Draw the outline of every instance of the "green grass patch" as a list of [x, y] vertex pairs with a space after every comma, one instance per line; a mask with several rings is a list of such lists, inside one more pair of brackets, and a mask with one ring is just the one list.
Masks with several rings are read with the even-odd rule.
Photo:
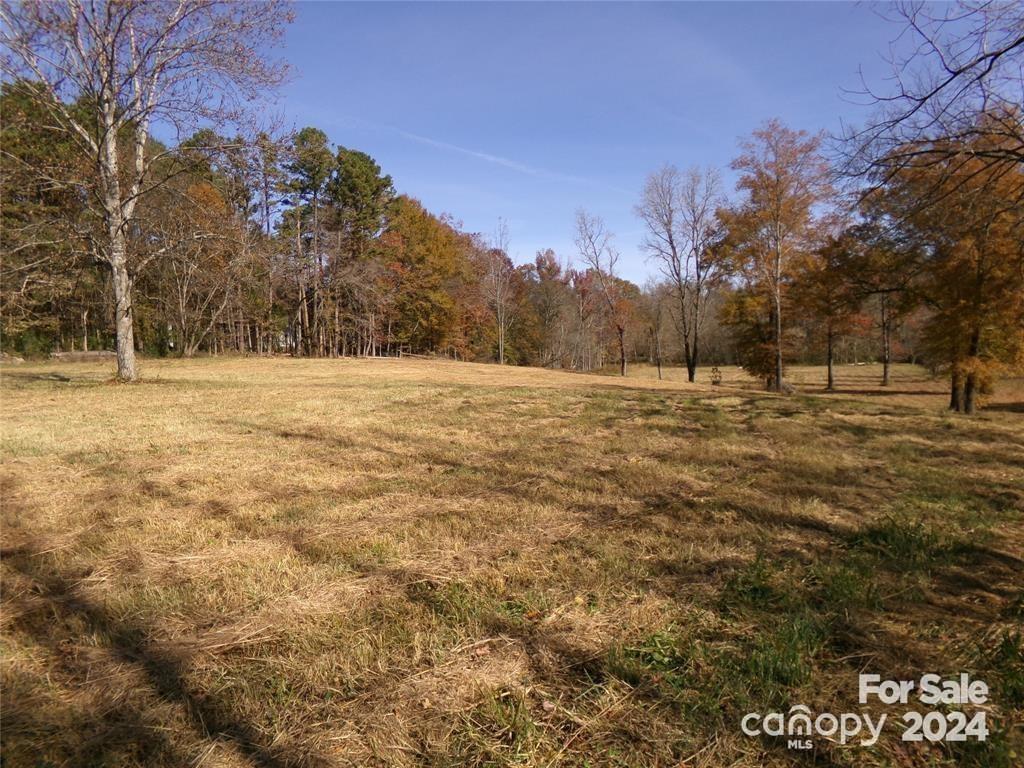
[[790, 700], [792, 690], [808, 682], [814, 669], [814, 657], [826, 638], [827, 631], [823, 621], [812, 613], [786, 617], [777, 626], [761, 630], [746, 646], [744, 655], [738, 663], [738, 668], [755, 698], [765, 704], [783, 706]]
[[540, 736], [540, 729], [533, 719], [526, 696], [519, 690], [498, 690], [485, 697], [476, 707], [463, 716], [462, 726], [454, 734], [450, 750], [441, 764], [479, 767], [477, 768], [524, 765], [529, 762]]
[[850, 537], [850, 546], [873, 556], [892, 569], [900, 571], [913, 571], [926, 570], [949, 563], [953, 544], [923, 520], [891, 515], [862, 528]]

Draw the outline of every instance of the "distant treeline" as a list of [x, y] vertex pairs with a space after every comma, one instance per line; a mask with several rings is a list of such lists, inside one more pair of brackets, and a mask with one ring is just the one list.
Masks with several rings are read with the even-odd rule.
[[[1019, 102], [1021, 44], [1018, 17], [975, 9], [980, 25], [947, 41], [947, 19], [908, 18], [909, 28], [931, 40], [932, 51], [952, 46], [978, 55], [955, 62], [934, 88], [917, 92], [907, 83], [865, 130], [846, 136], [842, 151], [824, 157], [821, 137], [770, 120], [739, 144], [736, 190], [724, 190], [716, 169], [663, 167], [648, 176], [634, 211], [647, 230], [642, 247], [663, 278], [641, 288], [620, 277], [615, 242], [599, 217], [578, 211], [574, 253], [540, 252], [526, 265], [511, 262], [508, 227], [499, 220], [493, 235], [466, 232], [451, 215], [437, 215], [395, 189], [392, 179], [363, 151], [330, 144], [325, 132], [311, 126], [285, 135], [256, 129], [237, 104], [280, 85], [284, 71], [265, 56], [291, 14], [286, 5], [266, 2], [241, 13], [233, 3], [200, 5], [181, 17], [160, 3], [107, 4], [105, 15], [83, 7], [16, 5], [3, 39], [9, 50], [0, 97], [2, 196], [2, 349], [26, 355], [116, 347], [120, 379], [137, 379], [135, 356], [240, 353], [318, 356], [421, 354], [583, 370], [638, 361], [685, 363], [692, 381], [701, 363], [737, 363], [778, 391], [788, 362], [827, 362], [830, 388], [834, 362], [881, 359], [886, 369], [894, 359], [916, 360], [950, 376], [951, 407], [971, 411], [998, 375], [1021, 369], [1024, 355], [1024, 140]], [[154, 123], [190, 128], [189, 139], [168, 147], [151, 136]]]

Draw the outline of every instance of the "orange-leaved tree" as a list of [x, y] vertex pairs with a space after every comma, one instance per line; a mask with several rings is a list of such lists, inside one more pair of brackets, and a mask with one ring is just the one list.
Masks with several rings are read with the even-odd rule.
[[739, 275], [747, 291], [761, 294], [765, 300], [759, 303], [768, 314], [766, 325], [771, 335], [773, 364], [768, 384], [775, 391], [783, 391], [784, 341], [785, 320], [783, 314], [787, 294], [800, 260], [812, 251], [818, 244], [820, 208], [830, 196], [829, 167], [820, 152], [821, 136], [790, 129], [773, 118], [740, 143], [742, 152], [731, 164], [740, 174], [737, 187], [744, 197], [737, 205], [718, 212], [727, 233], [723, 245], [735, 273]]
[[[882, 194], [908, 236], [918, 239], [925, 251], [919, 288], [930, 313], [924, 325], [923, 334], [927, 355], [950, 370], [951, 386], [950, 408], [974, 414], [980, 396], [990, 391], [995, 377], [1003, 372], [1020, 370], [1024, 365], [1024, 169], [1020, 167], [993, 167], [981, 157], [990, 138], [983, 136], [974, 142], [962, 144], [955, 158], [925, 167], [904, 169], [891, 180]], [[940, 190], [943, 206], [919, 206], [920, 190]]]

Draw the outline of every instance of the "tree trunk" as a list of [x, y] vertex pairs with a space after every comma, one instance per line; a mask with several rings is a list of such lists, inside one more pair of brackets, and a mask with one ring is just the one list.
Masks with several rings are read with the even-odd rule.
[[125, 206], [122, 202], [116, 133], [114, 129], [116, 105], [114, 98], [106, 91], [101, 96], [104, 133], [101, 150], [99, 167], [107, 240], [106, 261], [110, 265], [115, 306], [115, 324], [118, 379], [124, 382], [136, 381], [138, 377], [135, 349], [131, 277], [128, 272], [126, 231], [134, 206], [134, 201]]
[[[324, 283], [323, 268], [319, 246], [319, 224], [318, 215], [319, 203], [317, 191], [314, 189], [312, 197], [313, 220], [312, 246], [316, 269], [314, 276], [315, 285], [312, 291], [312, 333], [310, 353], [320, 357], [324, 356], [323, 309], [323, 303], [322, 288]], [[311, 347], [316, 344], [315, 352]]]
[[783, 365], [781, 303], [783, 254], [781, 237], [779, 230], [778, 222], [776, 222], [774, 257], [772, 281], [772, 295], [774, 318], [773, 328], [775, 348], [774, 390], [781, 393], [783, 389]]
[[620, 375], [624, 377], [626, 374], [626, 355], [624, 339], [625, 329], [623, 326], [617, 326], [618, 341], [620, 354]]
[[656, 358], [657, 362], [658, 378], [660, 381], [663, 377], [662, 370], [662, 359], [660, 337], [660, 331], [655, 338]]
[[678, 300], [680, 335], [684, 358], [684, 363], [687, 370], [688, 380], [693, 383], [691, 371], [695, 369], [691, 359], [691, 350], [687, 317], [686, 287], [682, 281], [677, 279], [676, 284], [676, 291], [678, 295]]
[[335, 301], [334, 308], [334, 322], [331, 349], [331, 357], [338, 357], [340, 350], [340, 316], [339, 305], [337, 301]]
[[682, 339], [684, 355], [684, 363], [687, 370], [688, 381], [693, 383], [695, 374], [695, 362], [692, 356], [690, 339], [688, 332], [684, 330]]
[[774, 388], [776, 392], [783, 392], [783, 378], [782, 328], [781, 311], [781, 299], [780, 290], [777, 285], [775, 289], [774, 299], [775, 307], [774, 306], [775, 365]]
[[695, 382], [696, 371], [698, 366], [699, 346], [698, 330], [697, 325], [697, 319], [695, 316], [693, 330], [692, 349], [689, 358], [689, 362], [687, 367], [688, 375], [688, 380], [691, 384]]
[[82, 329], [83, 333], [82, 340], [82, 348], [83, 352], [88, 352], [88, 308], [82, 310]]
[[963, 411], [968, 415], [974, 415], [976, 412], [976, 392], [977, 388], [976, 375], [973, 371], [967, 374], [964, 386], [963, 395]]
[[688, 334], [684, 341], [684, 356], [688, 382], [694, 383], [697, 365], [696, 337], [691, 341]]
[[951, 392], [949, 409], [960, 413], [962, 406], [962, 402], [961, 398], [962, 390], [961, 376], [959, 371], [954, 366], [951, 376]]
[[310, 333], [307, 291], [304, 282], [300, 286], [300, 316], [299, 320], [300, 326], [300, 354], [306, 354], [309, 350], [310, 343], [309, 338]]
[[964, 412], [969, 415], [974, 415], [976, 411], [976, 395], [978, 387], [978, 378], [977, 369], [978, 355], [980, 351], [980, 331], [976, 328], [972, 333], [969, 348], [970, 360], [972, 364], [966, 377], [964, 388], [964, 395], [963, 400]]
[[883, 297], [882, 304], [882, 323], [883, 345], [883, 371], [882, 386], [889, 386], [891, 381], [890, 373], [891, 363], [891, 328], [892, 322], [887, 304], [888, 299]]
[[827, 391], [834, 391], [835, 387], [834, 366], [834, 335], [830, 328], [827, 335]]
[[120, 381], [128, 382], [137, 380], [138, 376], [135, 351], [131, 288], [131, 279], [126, 265], [124, 235], [119, 232], [112, 237], [110, 266], [115, 303], [115, 321], [117, 364], [117, 376]]

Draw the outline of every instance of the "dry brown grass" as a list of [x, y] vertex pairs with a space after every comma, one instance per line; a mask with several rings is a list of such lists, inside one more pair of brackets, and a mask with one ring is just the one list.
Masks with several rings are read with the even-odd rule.
[[[879, 364], [836, 365], [837, 390], [833, 392], [826, 392], [826, 371], [824, 366], [792, 366], [787, 369], [786, 380], [802, 393], [819, 395], [827, 398], [867, 400], [876, 404], [904, 405], [932, 410], [943, 410], [949, 403], [948, 376], [932, 376], [925, 368], [900, 364], [894, 365], [893, 383], [888, 387], [881, 386], [883, 367]], [[1024, 414], [1024, 376], [1001, 380], [991, 395], [982, 399], [991, 412]], [[748, 390], [757, 386], [750, 376], [738, 366], [721, 366], [723, 379], [722, 388]], [[656, 368], [640, 364], [629, 369], [628, 377], [645, 380], [657, 380]], [[686, 370], [678, 368], [665, 368], [663, 380], [669, 382], [686, 383]], [[698, 369], [697, 385], [710, 385], [711, 365]]]
[[[1020, 753], [1024, 676], [1019, 630], [1024, 576], [1024, 400], [1015, 381], [975, 420], [945, 414], [943, 384], [903, 366], [891, 391], [870, 384], [878, 369], [840, 369], [841, 394], [811, 395], [821, 370], [794, 370], [804, 393], [784, 398], [759, 392], [730, 370], [723, 386], [686, 385], [674, 369], [663, 383], [641, 368], [629, 379], [443, 362], [236, 359], [147, 362], [140, 385], [112, 385], [108, 367], [75, 363], [21, 366], [3, 370], [3, 765], [131, 766], [466, 765], [781, 765], [804, 761], [839, 765], [1012, 764]], [[802, 702], [818, 709], [856, 710], [856, 674], [863, 669], [894, 677], [973, 671], [992, 684], [997, 731], [984, 750], [904, 745], [890, 735], [877, 749], [841, 749], [823, 741], [810, 756], [740, 735], [738, 717], [751, 709]]]

